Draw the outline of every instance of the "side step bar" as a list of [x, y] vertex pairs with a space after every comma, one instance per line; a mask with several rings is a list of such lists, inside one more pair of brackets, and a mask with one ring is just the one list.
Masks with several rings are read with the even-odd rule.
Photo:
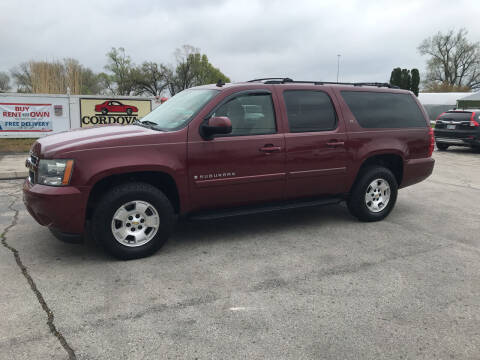
[[187, 216], [187, 220], [200, 221], [211, 220], [230, 217], [249, 215], [263, 213], [275, 212], [279, 211], [299, 208], [314, 207], [335, 204], [340, 202], [344, 199], [340, 197], [331, 197], [322, 199], [297, 201], [294, 202], [272, 203], [265, 205], [252, 206], [228, 209], [208, 210], [195, 213]]

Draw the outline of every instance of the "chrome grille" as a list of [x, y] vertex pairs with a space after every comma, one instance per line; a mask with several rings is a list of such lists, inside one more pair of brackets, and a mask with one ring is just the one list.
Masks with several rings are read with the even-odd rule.
[[30, 153], [30, 157], [26, 159], [26, 166], [28, 169], [28, 176], [30, 183], [35, 184], [37, 176], [39, 159], [38, 157], [31, 154]]

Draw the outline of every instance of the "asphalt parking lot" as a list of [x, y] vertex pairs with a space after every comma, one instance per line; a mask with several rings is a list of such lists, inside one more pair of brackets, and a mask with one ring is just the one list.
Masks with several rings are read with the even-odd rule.
[[386, 220], [378, 223], [361, 223], [352, 218], [343, 205], [200, 223], [180, 223], [174, 236], [158, 254], [146, 259], [124, 262], [107, 257], [95, 244], [73, 245], [58, 242], [28, 215], [21, 200], [21, 181], [0, 181], [0, 232], [4, 233], [0, 252], [0, 359], [157, 359], [162, 358], [202, 359], [480, 359], [480, 154], [467, 149], [452, 148], [445, 152], [435, 152], [436, 167], [431, 178], [420, 184], [400, 191], [396, 208]]

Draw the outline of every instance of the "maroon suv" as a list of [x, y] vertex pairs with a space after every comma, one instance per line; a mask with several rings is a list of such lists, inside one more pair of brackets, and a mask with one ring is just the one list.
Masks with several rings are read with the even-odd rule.
[[24, 201], [29, 212], [40, 224], [48, 226], [58, 238], [74, 240], [85, 232], [87, 220], [94, 237], [112, 254], [122, 259], [142, 257], [153, 253], [167, 240], [178, 216], [205, 219], [306, 206], [329, 204], [345, 200], [351, 213], [362, 221], [376, 221], [385, 218], [393, 208], [397, 197], [397, 189], [422, 181], [432, 173], [434, 161], [431, 157], [434, 145], [433, 135], [427, 116], [414, 95], [408, 91], [394, 89], [382, 84], [333, 84], [321, 82], [296, 82], [288, 79], [261, 79], [243, 83], [200, 86], [179, 93], [139, 121], [129, 126], [109, 125], [61, 133], [40, 139], [33, 145], [27, 165], [30, 172], [24, 186]]

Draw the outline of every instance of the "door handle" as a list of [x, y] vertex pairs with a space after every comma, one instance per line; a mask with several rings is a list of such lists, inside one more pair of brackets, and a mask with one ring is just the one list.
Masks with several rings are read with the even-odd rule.
[[275, 146], [271, 144], [267, 144], [260, 148], [259, 151], [264, 152], [268, 154], [273, 152], [277, 152], [281, 151], [281, 147], [279, 146]]
[[344, 146], [344, 142], [343, 141], [331, 140], [326, 143], [327, 145], [327, 146], [331, 147]]

